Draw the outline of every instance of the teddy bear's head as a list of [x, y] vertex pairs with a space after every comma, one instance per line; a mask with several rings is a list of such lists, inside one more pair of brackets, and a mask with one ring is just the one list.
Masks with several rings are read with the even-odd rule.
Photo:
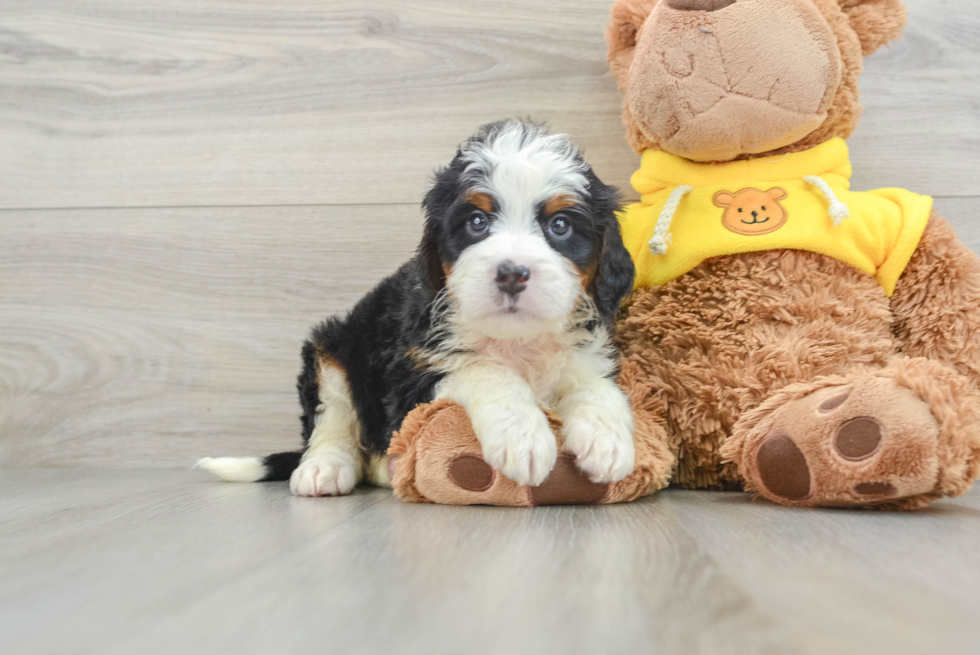
[[606, 34], [610, 67], [625, 97], [624, 118], [630, 144], [635, 150], [660, 149], [698, 162], [725, 161], [807, 149], [836, 136], [847, 138], [856, 126], [860, 111], [857, 79], [862, 69], [862, 58], [901, 35], [906, 21], [906, 9], [900, 0], [616, 0]]

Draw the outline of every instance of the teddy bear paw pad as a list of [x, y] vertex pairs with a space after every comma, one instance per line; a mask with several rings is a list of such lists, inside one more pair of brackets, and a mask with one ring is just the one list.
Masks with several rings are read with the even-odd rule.
[[790, 437], [784, 434], [777, 434], [763, 442], [756, 456], [759, 475], [766, 488], [772, 493], [780, 497], [792, 500], [804, 499], [809, 495], [811, 485], [809, 468], [803, 454]]
[[861, 461], [874, 455], [881, 443], [882, 435], [880, 426], [874, 419], [867, 417], [861, 417], [847, 421], [838, 429], [834, 444], [839, 455], [848, 461]]
[[939, 426], [928, 405], [909, 390], [884, 377], [870, 377], [847, 387], [826, 387], [777, 407], [768, 418], [756, 425], [757, 433], [748, 437], [756, 442], [751, 452], [747, 476], [761, 495], [781, 504], [798, 505], [869, 505], [928, 492], [935, 486], [939, 467], [937, 450]]
[[895, 487], [890, 483], [884, 482], [866, 482], [855, 485], [855, 491], [860, 494], [870, 496], [890, 496], [894, 495], [896, 491]]
[[480, 457], [475, 455], [463, 454], [453, 458], [449, 464], [448, 475], [451, 481], [457, 486], [465, 490], [478, 492], [485, 491], [491, 487], [494, 481], [495, 473], [491, 466]]

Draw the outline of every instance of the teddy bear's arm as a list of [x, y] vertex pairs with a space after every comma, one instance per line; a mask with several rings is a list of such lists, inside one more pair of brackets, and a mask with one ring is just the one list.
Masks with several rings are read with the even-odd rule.
[[980, 389], [980, 258], [959, 239], [947, 221], [933, 212], [919, 245], [897, 286], [891, 302], [894, 319], [893, 328], [900, 351], [911, 357], [924, 357], [950, 364]]

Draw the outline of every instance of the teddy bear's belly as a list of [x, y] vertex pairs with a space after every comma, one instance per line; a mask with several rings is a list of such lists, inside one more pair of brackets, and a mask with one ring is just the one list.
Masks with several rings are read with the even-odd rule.
[[715, 487], [740, 480], [732, 465], [721, 466], [718, 450], [740, 416], [763, 401], [774, 389], [818, 376], [842, 373], [858, 365], [883, 365], [895, 351], [888, 298], [873, 278], [839, 261], [815, 253], [785, 250], [731, 256], [710, 260], [668, 285], [637, 291], [629, 301], [618, 328], [624, 356], [647, 374], [650, 387], [660, 390], [670, 438], [678, 450], [679, 462], [674, 481], [685, 486]]

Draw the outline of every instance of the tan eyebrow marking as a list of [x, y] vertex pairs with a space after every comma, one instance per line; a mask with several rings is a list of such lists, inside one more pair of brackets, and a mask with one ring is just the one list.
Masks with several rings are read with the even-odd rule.
[[576, 203], [575, 199], [571, 196], [560, 194], [551, 198], [545, 206], [545, 213], [549, 216], [562, 210], [574, 206]]
[[465, 197], [465, 201], [477, 207], [488, 214], [493, 211], [493, 200], [488, 194], [480, 192], [474, 192], [470, 191]]

